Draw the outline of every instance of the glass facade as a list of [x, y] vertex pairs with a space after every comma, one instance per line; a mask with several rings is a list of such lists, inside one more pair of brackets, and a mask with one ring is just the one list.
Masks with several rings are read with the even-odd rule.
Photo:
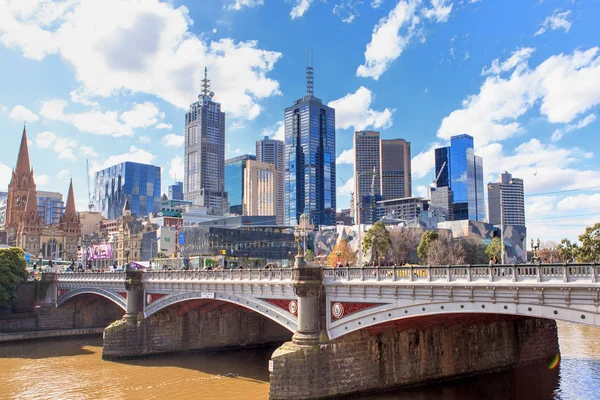
[[58, 224], [64, 213], [65, 208], [61, 193], [53, 192], [47, 192], [39, 191], [36, 193], [38, 213], [43, 223], [47, 225], [53, 224]]
[[285, 110], [285, 224], [293, 226], [298, 222], [299, 216], [305, 213], [311, 216], [311, 220], [315, 227], [322, 225], [336, 225], [336, 177], [335, 154], [335, 110], [323, 104], [321, 100], [311, 95], [307, 95]]
[[100, 210], [107, 219], [116, 219], [121, 216], [125, 200], [129, 200], [132, 214], [139, 216], [145, 216], [152, 212], [160, 212], [161, 188], [161, 167], [131, 162], [124, 162], [97, 172], [95, 179], [95, 200], [96, 210]]
[[248, 154], [232, 158], [225, 161], [225, 190], [228, 194], [229, 212], [234, 214], [243, 215], [244, 170], [247, 160], [256, 160], [255, 156]]
[[183, 182], [177, 182], [174, 184], [169, 186], [168, 189], [169, 195], [168, 193], [168, 198], [172, 200], [184, 200], [183, 189]]

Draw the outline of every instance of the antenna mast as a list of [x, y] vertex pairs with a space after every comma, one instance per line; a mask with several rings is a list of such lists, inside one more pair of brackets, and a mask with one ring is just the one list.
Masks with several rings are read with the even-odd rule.
[[86, 165], [87, 179], [88, 199], [89, 202], [88, 207], [89, 211], [93, 211], [95, 206], [92, 198], [90, 186], [90, 181], [89, 174], [90, 176], [89, 169], [89, 161], [90, 160], [86, 159]]
[[210, 89], [210, 81], [207, 76], [207, 67], [205, 67], [204, 73], [204, 78], [202, 81], [201, 88], [202, 86], [202, 92], [200, 96], [198, 97], [207, 98], [211, 94]]
[[306, 97], [310, 97], [314, 96], [314, 72], [312, 64], [313, 64], [313, 60], [312, 49], [310, 51], [310, 63], [309, 60], [309, 51], [307, 48], [306, 64], [307, 62], [306, 71]]

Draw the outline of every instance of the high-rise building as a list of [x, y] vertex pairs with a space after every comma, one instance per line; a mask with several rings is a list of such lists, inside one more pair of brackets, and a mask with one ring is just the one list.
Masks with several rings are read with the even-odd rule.
[[225, 158], [225, 113], [221, 111], [221, 104], [213, 101], [214, 93], [210, 91], [210, 81], [207, 77], [207, 71], [205, 67], [205, 76], [202, 82], [202, 92], [198, 97], [198, 101], [190, 105], [190, 109], [185, 116], [185, 154], [184, 199], [197, 205], [207, 207], [211, 213], [222, 215], [227, 212], [228, 205], [227, 194], [224, 188], [225, 184], [225, 174], [224, 170]]
[[294, 102], [292, 106], [285, 109], [284, 125], [285, 129], [285, 225], [297, 225], [300, 215], [308, 214], [316, 229], [322, 225], [336, 225], [336, 186], [335, 141], [335, 110], [323, 104], [322, 100], [315, 97], [313, 93], [313, 68], [309, 65], [306, 69], [306, 93], [304, 97]]
[[53, 223], [58, 224], [62, 215], [64, 214], [64, 204], [62, 194], [57, 192], [37, 191], [36, 194], [38, 211], [43, 223], [48, 225]]
[[243, 215], [254, 216], [272, 216], [276, 218], [277, 204], [277, 196], [278, 194], [276, 189], [277, 171], [274, 164], [251, 160], [247, 160], [244, 170], [243, 203]]
[[184, 200], [183, 186], [183, 182], [178, 181], [173, 184], [174, 185], [169, 185], [168, 188], [168, 198], [172, 200]]
[[502, 220], [505, 225], [514, 225], [525, 226], [525, 217], [524, 194], [523, 179], [515, 178], [506, 171], [499, 175], [498, 182], [488, 184], [488, 219], [490, 224], [497, 225], [502, 224]]
[[255, 156], [248, 154], [243, 155], [228, 159], [225, 162], [225, 190], [228, 195], [228, 212], [233, 214], [244, 215], [243, 205], [244, 197], [244, 170], [246, 167], [246, 162], [249, 160], [256, 160]]
[[398, 138], [396, 139], [386, 140], [382, 139], [380, 145], [380, 164], [381, 168], [380, 177], [381, 195], [387, 200], [412, 197], [411, 154], [410, 143], [402, 139]]
[[276, 190], [277, 192], [276, 207], [277, 224], [284, 224], [284, 215], [285, 209], [284, 205], [285, 197], [285, 170], [284, 147], [284, 142], [280, 140], [269, 139], [266, 135], [263, 139], [256, 142], [256, 160], [259, 161], [274, 164], [276, 168]]
[[433, 194], [431, 206], [433, 210], [447, 215], [449, 220], [472, 220], [484, 222], [485, 218], [485, 213], [483, 175], [483, 162], [481, 157], [474, 155], [473, 138], [469, 135], [464, 134], [451, 137], [451, 146], [435, 149], [435, 159], [436, 191], [444, 187], [448, 187], [448, 192], [440, 191], [440, 196], [435, 197], [443, 203], [448, 203], [448, 210], [441, 210], [444, 205], [435, 201]]
[[132, 214], [139, 216], [145, 216], [152, 212], [160, 212], [161, 188], [161, 168], [157, 166], [130, 162], [124, 162], [96, 172], [95, 183], [95, 209], [101, 212], [107, 219], [116, 219], [120, 217], [126, 200], [128, 200]]

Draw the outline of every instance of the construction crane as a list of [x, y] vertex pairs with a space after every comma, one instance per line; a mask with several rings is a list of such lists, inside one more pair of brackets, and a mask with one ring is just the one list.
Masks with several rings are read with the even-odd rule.
[[89, 167], [89, 161], [90, 160], [86, 159], [86, 166], [87, 180], [88, 198], [89, 204], [88, 202], [88, 207], [89, 211], [93, 211], [95, 206], [94, 205], [91, 193], [90, 182], [89, 174], [90, 176]]
[[433, 184], [437, 189], [437, 183], [445, 167], [447, 162], [445, 160], [441, 167], [438, 174], [434, 180], [433, 179]]

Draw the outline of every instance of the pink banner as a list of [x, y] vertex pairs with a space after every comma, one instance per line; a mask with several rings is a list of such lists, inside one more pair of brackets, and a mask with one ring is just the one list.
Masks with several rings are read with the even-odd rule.
[[88, 260], [103, 259], [112, 259], [112, 249], [110, 244], [103, 244], [89, 246], [87, 250]]

